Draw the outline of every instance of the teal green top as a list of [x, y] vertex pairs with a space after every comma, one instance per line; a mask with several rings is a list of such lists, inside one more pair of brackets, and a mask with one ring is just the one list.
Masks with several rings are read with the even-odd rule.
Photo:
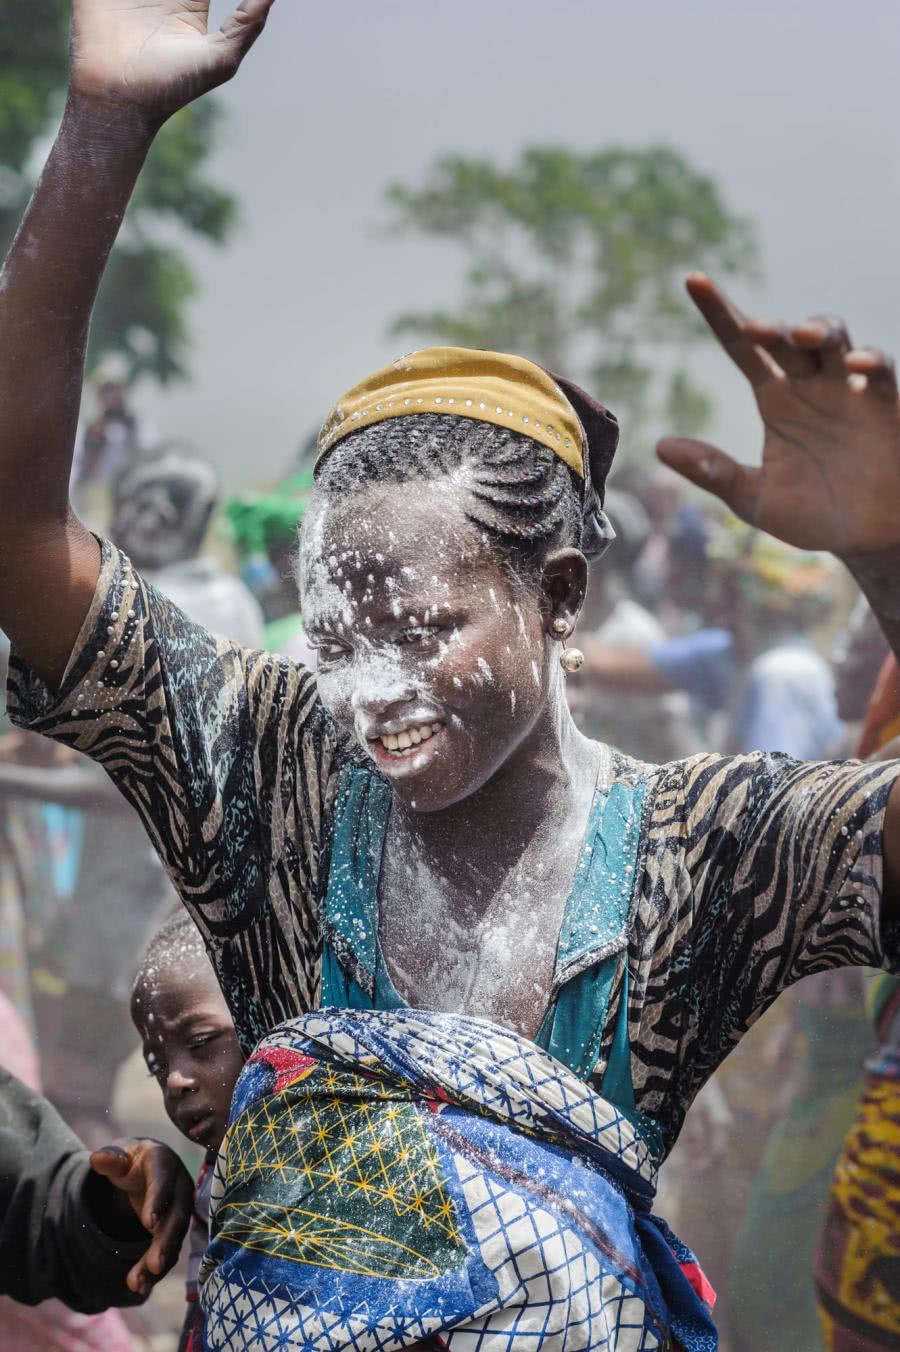
[[[608, 1014], [611, 991], [620, 954], [627, 944], [627, 923], [637, 865], [644, 787], [619, 784], [596, 790], [582, 850], [564, 912], [558, 944], [550, 1001], [535, 1042], [583, 1079], [588, 1080], [597, 1065]], [[336, 800], [329, 883], [325, 904], [322, 991], [322, 1006], [387, 1010], [407, 1007], [390, 978], [378, 938], [378, 886], [391, 801], [391, 788], [374, 770], [349, 766], [342, 774]], [[636, 1110], [627, 1023], [628, 980], [627, 963], [611, 1052], [599, 1086], [603, 1095], [632, 1121], [658, 1159], [662, 1157], [662, 1134], [657, 1122]]]

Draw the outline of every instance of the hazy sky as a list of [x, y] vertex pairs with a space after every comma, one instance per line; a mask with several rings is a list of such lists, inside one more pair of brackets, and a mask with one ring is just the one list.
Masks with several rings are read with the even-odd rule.
[[[187, 435], [219, 461], [232, 487], [272, 477], [345, 387], [397, 354], [398, 342], [385, 334], [393, 313], [450, 298], [461, 271], [459, 254], [443, 245], [378, 238], [382, 188], [393, 178], [417, 178], [436, 154], [455, 150], [512, 159], [526, 143], [549, 142], [588, 148], [609, 143], [669, 142], [718, 179], [730, 206], [759, 223], [765, 283], [738, 298], [756, 312], [800, 318], [812, 311], [843, 312], [856, 339], [900, 350], [900, 158], [897, 144], [900, 7], [885, 0], [757, 0], [752, 6], [732, 0], [618, 0], [457, 0], [453, 3], [278, 0], [266, 34], [224, 96], [229, 122], [213, 173], [241, 196], [243, 219], [239, 235], [225, 252], [193, 248], [204, 291], [192, 309], [194, 381], [170, 393], [142, 392], [141, 403], [167, 433]], [[736, 454], [753, 458], [758, 444], [753, 406], [724, 359], [703, 359], [702, 374], [719, 399], [717, 438]]]

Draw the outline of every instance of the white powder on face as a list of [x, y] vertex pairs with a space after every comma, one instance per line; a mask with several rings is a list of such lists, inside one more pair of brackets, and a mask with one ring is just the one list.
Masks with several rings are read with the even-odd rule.
[[326, 617], [351, 628], [356, 616], [356, 605], [339, 580], [343, 571], [335, 554], [325, 555], [325, 510], [313, 508], [304, 521], [301, 537], [298, 576], [301, 586], [302, 610], [308, 624], [315, 619], [322, 620]]
[[332, 669], [320, 669], [318, 676], [319, 693], [326, 708], [340, 719], [352, 717], [357, 735], [362, 745], [366, 746], [373, 719], [390, 711], [392, 705], [403, 705], [405, 710], [417, 710], [421, 721], [429, 721], [428, 714], [434, 709], [435, 701], [428, 682], [419, 673], [412, 673], [404, 660], [402, 650], [389, 645], [375, 644], [364, 634], [357, 632], [354, 636], [352, 651], [345, 660]]

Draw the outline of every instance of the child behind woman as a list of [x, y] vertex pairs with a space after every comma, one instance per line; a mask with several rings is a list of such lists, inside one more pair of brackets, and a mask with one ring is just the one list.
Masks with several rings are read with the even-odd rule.
[[208, 1241], [211, 1170], [226, 1130], [234, 1085], [244, 1062], [231, 1017], [197, 929], [188, 916], [177, 914], [166, 922], [151, 941], [135, 979], [131, 1005], [132, 1020], [141, 1037], [146, 1065], [161, 1087], [167, 1117], [191, 1141], [205, 1147], [205, 1157], [198, 1176], [190, 1238], [187, 1290], [188, 1306], [178, 1352], [199, 1352], [202, 1347], [202, 1321], [198, 1297], [198, 1269]]

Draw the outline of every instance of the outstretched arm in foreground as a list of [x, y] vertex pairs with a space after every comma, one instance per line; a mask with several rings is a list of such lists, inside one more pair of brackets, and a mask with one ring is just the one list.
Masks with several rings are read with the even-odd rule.
[[[688, 281], [688, 292], [723, 348], [751, 383], [764, 426], [763, 463], [757, 468], [740, 464], [712, 445], [684, 438], [665, 438], [658, 448], [664, 462], [721, 499], [741, 518], [797, 548], [832, 551], [847, 565], [867, 597], [896, 655], [900, 656], [900, 403], [893, 363], [879, 350], [853, 347], [842, 322], [816, 318], [794, 327], [745, 318], [709, 278], [696, 273]], [[900, 921], [900, 787], [895, 785], [888, 804], [884, 832], [886, 914], [892, 922]]]
[[96, 543], [69, 506], [69, 483], [90, 317], [100, 280], [140, 170], [157, 130], [180, 108], [232, 76], [263, 27], [274, 0], [244, 0], [217, 32], [208, 32], [209, 0], [73, 0], [72, 43], [69, 97], [56, 142], [0, 278], [0, 625], [31, 666], [52, 686], [59, 683], [93, 594], [101, 561]]
[[120, 1140], [90, 1156], [46, 1099], [7, 1072], [0, 1072], [0, 1293], [32, 1305], [53, 1297], [86, 1314], [146, 1298], [153, 1286], [175, 1264], [190, 1218], [194, 1189], [184, 1167], [169, 1147], [152, 1140]]

